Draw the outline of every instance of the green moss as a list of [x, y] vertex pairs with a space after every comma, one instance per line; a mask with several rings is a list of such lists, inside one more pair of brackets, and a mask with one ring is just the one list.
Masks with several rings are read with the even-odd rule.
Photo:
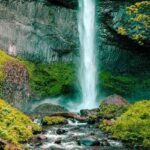
[[114, 93], [122, 95], [124, 95], [130, 92], [134, 89], [133, 84], [134, 86], [136, 82], [135, 78], [134, 78], [130, 76], [126, 76], [114, 75], [107, 71], [103, 71], [103, 73], [102, 71], [99, 77], [99, 80], [102, 82], [100, 83], [102, 87], [105, 91], [108, 91], [108, 93], [112, 94]]
[[112, 134], [115, 138], [119, 139], [135, 144], [139, 145], [141, 144], [145, 147], [150, 147], [150, 100], [146, 100], [144, 101], [136, 102], [136, 103], [129, 106], [126, 112], [119, 117], [114, 123], [111, 127], [107, 127], [107, 130], [112, 133]]
[[41, 127], [35, 124], [31, 121], [31, 119], [21, 112], [16, 109], [12, 107], [8, 104], [2, 100], [0, 100], [0, 138], [8, 141], [14, 144], [19, 145], [20, 145], [20, 143], [28, 141], [33, 135], [34, 132], [38, 132], [41, 131]]
[[0, 82], [3, 81], [5, 76], [4, 71], [4, 67], [7, 62], [11, 61], [15, 61], [16, 60], [12, 57], [8, 55], [4, 52], [0, 50]]
[[126, 111], [126, 107], [114, 105], [115, 104], [106, 105], [102, 104], [104, 105], [100, 105], [98, 113], [99, 118], [101, 118], [106, 119], [104, 118], [108, 119], [115, 118], [119, 116], [124, 112]]
[[52, 125], [61, 124], [65, 123], [65, 118], [57, 116], [55, 117], [56, 116], [52, 117], [45, 116], [45, 118], [44, 116], [42, 123], [43, 121], [43, 125]]
[[90, 115], [88, 118], [88, 122], [89, 124], [93, 124], [99, 120], [97, 119], [99, 119], [97, 115], [96, 114], [94, 115]]
[[148, 89], [150, 88], [150, 83], [149, 74], [144, 74], [140, 73], [136, 75], [134, 74], [127, 75], [115, 74], [108, 71], [102, 71], [99, 76], [100, 86], [102, 89], [104, 91], [110, 95], [115, 93], [119, 95], [126, 96], [130, 96], [134, 91]]
[[150, 7], [150, 2], [148, 1], [144, 1], [140, 2], [136, 2], [135, 4], [125, 8], [125, 11], [123, 17], [122, 16], [120, 23], [122, 25], [117, 26], [117, 32], [122, 35], [126, 35], [130, 38], [138, 42], [140, 44], [138, 45], [143, 45], [145, 41], [150, 39], [150, 33], [149, 35], [150, 25], [150, 17], [149, 13]]
[[74, 85], [75, 79], [76, 81], [75, 74], [74, 65], [69, 63], [65, 63], [47, 64], [37, 64], [27, 61], [22, 61], [26, 66], [28, 70], [29, 74], [30, 81], [30, 85], [33, 92], [38, 95], [43, 97], [48, 96], [49, 96], [68, 95], [74, 91]]

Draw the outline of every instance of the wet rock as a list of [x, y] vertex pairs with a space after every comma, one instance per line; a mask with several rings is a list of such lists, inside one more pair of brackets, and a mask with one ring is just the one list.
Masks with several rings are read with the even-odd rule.
[[35, 135], [30, 141], [32, 143], [38, 146], [41, 145], [42, 145], [43, 142], [47, 141], [47, 137], [46, 136], [42, 134], [37, 134], [39, 135]]
[[126, 99], [125, 99], [122, 97], [118, 95], [114, 94], [115, 95], [112, 95], [103, 100], [104, 101], [100, 104], [103, 105], [110, 105], [123, 106], [127, 106], [129, 104]]
[[87, 117], [92, 116], [97, 114], [98, 108], [94, 109], [91, 110], [87, 109], [80, 110], [80, 112], [81, 116]]
[[100, 144], [100, 143], [97, 138], [93, 136], [88, 136], [90, 137], [81, 138], [83, 139], [78, 140], [78, 144], [80, 145], [89, 146], [99, 146]]
[[38, 136], [37, 134], [37, 139], [43, 141], [47, 139], [48, 138], [44, 135], [40, 134]]
[[58, 139], [53, 143], [57, 144], [61, 144], [61, 138]]
[[68, 112], [64, 112], [66, 113], [57, 113], [50, 115], [53, 116], [60, 116], [65, 118], [69, 118], [77, 120], [81, 122], [86, 122], [88, 118], [87, 117], [83, 117], [76, 113]]
[[100, 141], [100, 145], [103, 146], [110, 146], [110, 144], [107, 139], [103, 139]]
[[55, 132], [59, 135], [61, 135], [66, 133], [67, 131], [63, 129], [59, 129]]

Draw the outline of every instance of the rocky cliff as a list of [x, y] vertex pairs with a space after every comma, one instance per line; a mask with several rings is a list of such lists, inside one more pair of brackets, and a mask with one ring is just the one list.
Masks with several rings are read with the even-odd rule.
[[[40, 91], [42, 96], [50, 96], [72, 93], [74, 78], [76, 76], [74, 70], [78, 70], [70, 63], [77, 61], [79, 57], [79, 42], [78, 25], [77, 21], [78, 13], [77, 9], [78, 5], [77, 0], [19, 0], [21, 1], [15, 0], [14, 1], [8, 0], [0, 0], [0, 47], [6, 51], [7, 51], [11, 44], [12, 44], [16, 47], [18, 55], [25, 58], [30, 61], [34, 61], [34, 65], [28, 64], [28, 69], [30, 73], [30, 82], [32, 90], [38, 93]], [[149, 21], [148, 23], [149, 2], [136, 3], [136, 1], [132, 2], [128, 1], [112, 0], [102, 0], [97, 2], [96, 12], [97, 10], [97, 24], [96, 28], [97, 38], [97, 57], [99, 69], [98, 73], [99, 74], [99, 86], [103, 88], [106, 93], [115, 93], [123, 95], [127, 94], [131, 95], [136, 93], [144, 90], [149, 97], [150, 82], [149, 81], [150, 68], [149, 37]], [[46, 64], [42, 72], [40, 66], [42, 65], [37, 62], [49, 62], [50, 68]], [[132, 17], [126, 10], [134, 11], [131, 9], [136, 7], [136, 12], [134, 12]], [[140, 6], [144, 4], [144, 12], [140, 7]], [[131, 19], [135, 19], [131, 23], [127, 22]], [[146, 19], [144, 22], [142, 16]], [[64, 64], [64, 62], [69, 62], [68, 64]], [[55, 72], [60, 74], [56, 76]], [[143, 96], [143, 92], [141, 92], [141, 97]], [[53, 65], [54, 61], [57, 65]], [[67, 78], [62, 79], [62, 76]], [[137, 19], [136, 16], [140, 16]]]
[[[32, 60], [48, 62], [66, 61], [69, 62], [73, 60], [74, 56], [78, 56], [79, 42], [77, 24], [77, 0], [37, 0], [39, 1], [31, 0], [19, 0], [21, 1], [15, 0], [14, 1], [8, 0], [0, 0], [0, 47], [6, 50], [8, 49], [9, 45], [13, 43], [16, 46], [18, 54], [28, 59]], [[150, 65], [150, 61], [148, 53], [146, 53], [146, 49], [144, 46], [138, 45], [131, 40], [125, 37], [118, 34], [114, 29], [117, 23], [122, 16], [126, 6], [131, 6], [130, 2], [109, 0], [103, 1], [104, 0], [97, 2], [97, 40], [98, 56], [99, 66], [107, 70], [124, 73], [131, 72], [143, 71], [148, 70]]]
[[[77, 21], [76, 11], [67, 7], [63, 1], [57, 1], [49, 0], [51, 1], [41, 0], [36, 1], [34, 0], [19, 0], [21, 1], [15, 0], [14, 1], [8, 0], [0, 0], [0, 47], [6, 50], [8, 49], [9, 45], [13, 43], [16, 46], [18, 54], [28, 59], [41, 61], [50, 62], [61, 60], [70, 61], [72, 60], [72, 51], [76, 49], [76, 40], [78, 36], [77, 29]], [[64, 6], [61, 5], [64, 4]]]

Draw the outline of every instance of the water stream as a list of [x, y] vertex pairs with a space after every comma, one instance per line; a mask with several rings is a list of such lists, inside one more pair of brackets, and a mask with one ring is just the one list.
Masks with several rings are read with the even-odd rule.
[[82, 98], [82, 102], [79, 108], [80, 109], [90, 109], [96, 107], [96, 99], [97, 95], [96, 88], [96, 55], [95, 48], [96, 50], [95, 41], [95, 0], [79, 0], [79, 18], [78, 25], [80, 41], [80, 52], [81, 60], [79, 74], [79, 79], [81, 87]]
[[[44, 129], [43, 136], [47, 138], [46, 140], [31, 141], [31, 142], [26, 145], [29, 149], [34, 150], [128, 150], [130, 149], [126, 149], [121, 142], [110, 139], [103, 133], [97, 128], [93, 125], [89, 125], [86, 123], [82, 123], [75, 120], [68, 120], [68, 124], [64, 125], [58, 125], [46, 127]], [[84, 143], [88, 143], [91, 138], [95, 139], [99, 141], [100, 145], [94, 146], [88, 146], [84, 144], [79, 144], [79, 141], [83, 141]], [[57, 131], [60, 130], [60, 129], [66, 131], [62, 134], [58, 134]], [[39, 124], [38, 120], [34, 120], [38, 123]]]

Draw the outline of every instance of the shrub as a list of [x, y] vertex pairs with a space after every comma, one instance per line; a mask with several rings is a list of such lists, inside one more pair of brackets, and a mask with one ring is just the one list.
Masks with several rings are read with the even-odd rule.
[[131, 143], [140, 145], [141, 144], [145, 147], [150, 147], [150, 102], [149, 100], [145, 100], [145, 101], [136, 102], [136, 103], [129, 106], [126, 112], [119, 117], [114, 123], [112, 126], [107, 128], [112, 134], [115, 138], [123, 140]]
[[110, 105], [100, 105], [100, 107], [98, 113], [99, 118], [105, 119], [109, 119], [118, 117], [119, 116], [124, 112], [126, 111], [126, 107], [120, 106], [114, 105], [116, 104], [112, 104]]
[[65, 118], [57, 116], [55, 117], [56, 116], [52, 117], [45, 116], [42, 121], [43, 123], [43, 125], [52, 125], [61, 124], [65, 123]]
[[19, 145], [20, 145], [20, 143], [28, 141], [33, 135], [34, 132], [39, 132], [41, 131], [41, 127], [33, 123], [30, 118], [21, 112], [11, 106], [2, 100], [0, 98], [0, 138], [8, 141], [14, 144]]

